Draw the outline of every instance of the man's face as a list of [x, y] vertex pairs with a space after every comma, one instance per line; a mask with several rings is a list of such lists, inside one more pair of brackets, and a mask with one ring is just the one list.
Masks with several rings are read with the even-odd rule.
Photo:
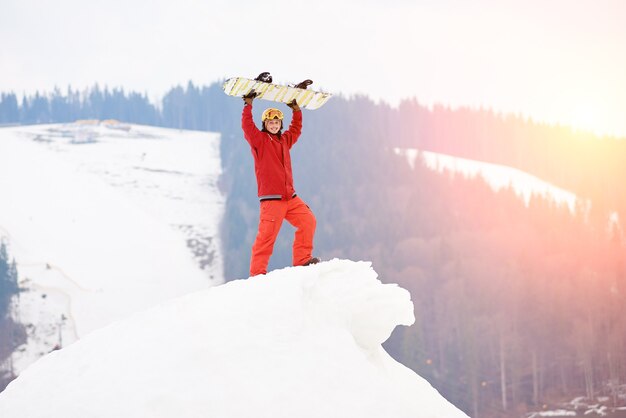
[[265, 122], [267, 131], [268, 131], [272, 134], [276, 134], [280, 129], [281, 127], [281, 120], [277, 119], [270, 119]]

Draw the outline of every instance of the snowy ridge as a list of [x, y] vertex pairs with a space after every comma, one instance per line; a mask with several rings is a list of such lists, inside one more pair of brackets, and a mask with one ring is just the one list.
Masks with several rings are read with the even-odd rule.
[[369, 263], [344, 260], [334, 260], [307, 267], [291, 267], [247, 280], [238, 280], [182, 297], [96, 331], [66, 348], [48, 355], [27, 369], [0, 395], [0, 416], [7, 418], [62, 416], [68, 418], [128, 416], [137, 417], [242, 417], [302, 417], [390, 417], [459, 418], [467, 416], [450, 404], [423, 379], [391, 358], [380, 345], [397, 325], [408, 325], [414, 322], [413, 307], [407, 291], [395, 285], [381, 283]]

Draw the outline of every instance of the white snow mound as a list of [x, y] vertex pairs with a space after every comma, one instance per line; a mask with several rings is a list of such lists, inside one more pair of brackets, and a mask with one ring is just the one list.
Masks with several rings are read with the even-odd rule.
[[390, 357], [380, 345], [397, 325], [409, 325], [414, 322], [413, 305], [407, 291], [393, 284], [382, 284], [368, 262], [333, 260], [308, 267], [294, 267], [272, 272], [264, 276], [235, 281], [182, 297], [96, 331], [62, 350], [51, 353], [28, 368], [0, 394], [0, 416], [4, 418], [40, 417], [89, 418], [132, 417], [225, 417], [229, 418], [270, 417], [361, 417], [467, 417], [446, 400], [422, 378]]

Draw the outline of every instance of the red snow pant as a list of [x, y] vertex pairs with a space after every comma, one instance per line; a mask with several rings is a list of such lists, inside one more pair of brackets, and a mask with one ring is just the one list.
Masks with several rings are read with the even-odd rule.
[[269, 200], [261, 201], [259, 227], [255, 242], [252, 248], [252, 253], [250, 265], [250, 276], [266, 273], [270, 257], [273, 251], [274, 244], [284, 219], [296, 228], [295, 239], [293, 245], [293, 266], [303, 265], [312, 258], [313, 241], [316, 225], [316, 220], [311, 210], [298, 196], [288, 200]]

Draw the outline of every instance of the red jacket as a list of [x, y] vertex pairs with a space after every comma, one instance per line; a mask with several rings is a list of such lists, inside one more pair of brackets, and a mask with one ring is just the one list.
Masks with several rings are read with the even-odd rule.
[[295, 111], [289, 128], [279, 136], [259, 130], [254, 124], [251, 105], [245, 105], [242, 114], [242, 128], [244, 132], [244, 136], [250, 145], [254, 159], [258, 188], [258, 195], [260, 200], [274, 199], [289, 200], [295, 195], [290, 155], [290, 149], [297, 141], [301, 133], [302, 123], [302, 111]]

